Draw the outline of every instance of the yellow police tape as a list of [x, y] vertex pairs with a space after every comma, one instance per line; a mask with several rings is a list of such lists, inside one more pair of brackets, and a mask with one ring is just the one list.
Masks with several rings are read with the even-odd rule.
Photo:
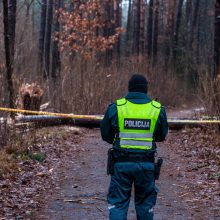
[[187, 124], [220, 124], [220, 120], [201, 120], [203, 119], [199, 120], [197, 120], [191, 119], [193, 120], [187, 119], [168, 119], [168, 123], [172, 123]]
[[[87, 115], [79, 115], [71, 114], [57, 113], [49, 112], [37, 111], [18, 109], [6, 108], [0, 107], [0, 111], [10, 112], [19, 113], [23, 113], [35, 115], [36, 115], [55, 116], [60, 117], [76, 119], [80, 119], [97, 120], [102, 120], [103, 118], [103, 116]], [[201, 120], [177, 119], [168, 119], [168, 123], [173, 123], [197, 124], [220, 124], [220, 120]]]
[[104, 117], [99, 116], [89, 115], [80, 115], [70, 114], [56, 113], [48, 112], [38, 111], [26, 110], [20, 109], [4, 108], [0, 107], [0, 111], [10, 112], [19, 113], [23, 113], [35, 115], [39, 115], [54, 116], [67, 118], [80, 119], [98, 120], [100, 120]]

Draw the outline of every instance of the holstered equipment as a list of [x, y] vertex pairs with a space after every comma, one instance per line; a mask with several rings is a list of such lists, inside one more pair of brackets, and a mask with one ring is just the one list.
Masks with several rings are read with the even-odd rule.
[[115, 158], [114, 160], [115, 164], [117, 162], [149, 162], [154, 163], [154, 158], [151, 158], [142, 156], [140, 157], [125, 157]]
[[113, 175], [114, 173], [114, 161], [113, 148], [111, 148], [108, 150], [108, 154], [107, 169], [107, 175]]
[[154, 165], [155, 167], [154, 175], [155, 173], [155, 180], [158, 180], [160, 175], [160, 171], [163, 163], [163, 159], [161, 158], [160, 157]]

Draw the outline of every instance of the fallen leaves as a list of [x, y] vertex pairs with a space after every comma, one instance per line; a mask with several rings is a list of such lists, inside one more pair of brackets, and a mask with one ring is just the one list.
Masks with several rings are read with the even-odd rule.
[[61, 127], [47, 128], [37, 130], [36, 135], [33, 140], [28, 142], [28, 147], [32, 154], [25, 158], [19, 154], [14, 157], [4, 151], [0, 151], [0, 174], [3, 167], [4, 172], [0, 178], [0, 219], [31, 219], [34, 211], [38, 210], [42, 206], [43, 202], [42, 198], [45, 196], [45, 191], [47, 195], [53, 190], [53, 186], [57, 182], [56, 177], [56, 167], [62, 166], [60, 157], [63, 157], [66, 151], [77, 143], [79, 143], [79, 139], [78, 135], [82, 134], [81, 129], [70, 128], [66, 126]]
[[198, 210], [198, 207], [207, 207], [209, 210], [209, 214], [211, 215], [220, 217], [220, 180], [219, 176], [220, 170], [220, 134], [215, 131], [217, 130], [213, 127], [207, 127], [203, 128], [195, 128], [189, 129], [187, 128], [181, 132], [172, 132], [172, 138], [168, 140], [169, 149], [176, 155], [179, 156], [172, 161], [175, 165], [176, 173], [171, 175], [173, 175], [178, 178], [181, 183], [178, 187], [182, 190], [177, 191], [178, 197], [184, 199], [190, 206], [194, 211]]

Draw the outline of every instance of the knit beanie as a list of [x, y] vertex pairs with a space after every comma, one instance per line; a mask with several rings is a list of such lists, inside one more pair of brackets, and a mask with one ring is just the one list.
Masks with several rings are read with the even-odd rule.
[[128, 91], [131, 92], [136, 92], [147, 93], [148, 91], [148, 84], [147, 80], [143, 75], [139, 74], [135, 74], [130, 78], [128, 86]]

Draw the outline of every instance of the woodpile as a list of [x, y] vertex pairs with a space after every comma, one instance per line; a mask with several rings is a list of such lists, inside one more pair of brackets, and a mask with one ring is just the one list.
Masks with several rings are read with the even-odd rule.
[[41, 104], [43, 96], [43, 91], [40, 86], [35, 83], [30, 84], [26, 83], [27, 84], [22, 84], [22, 85], [19, 89], [19, 107], [22, 109], [28, 110], [39, 111], [40, 109]]

